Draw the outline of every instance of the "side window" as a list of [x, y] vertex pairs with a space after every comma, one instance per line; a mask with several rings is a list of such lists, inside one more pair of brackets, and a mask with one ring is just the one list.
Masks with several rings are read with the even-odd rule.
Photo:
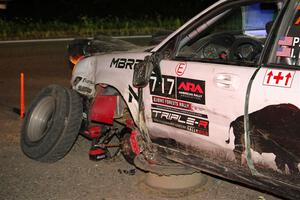
[[278, 8], [276, 3], [254, 3], [246, 5], [228, 9], [214, 16], [204, 23], [194, 24], [192, 28], [181, 36], [175, 55], [175, 59], [203, 61], [207, 62], [231, 64], [242, 65], [240, 64], [250, 65], [254, 65], [260, 56], [265, 41], [269, 31], [276, 16], [277, 16]]
[[279, 27], [280, 27], [275, 38], [275, 42], [270, 55], [271, 55], [268, 61], [268, 63], [287, 66], [288, 67], [300, 67], [300, 2], [291, 2], [288, 6], [285, 14]]

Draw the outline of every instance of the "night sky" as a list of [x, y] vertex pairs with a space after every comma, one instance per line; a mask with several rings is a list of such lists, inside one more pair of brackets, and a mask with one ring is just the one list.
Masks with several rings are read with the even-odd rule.
[[157, 18], [158, 16], [164, 18], [177, 18], [186, 19], [190, 18], [216, 1], [210, 0], [190, 0], [186, 1], [180, 0], [168, 0], [170, 1], [154, 0], [149, 1], [141, 0], [65, 0], [47, 1], [39, 0], [13, 0], [8, 3], [7, 10], [1, 12], [1, 16], [6, 19], [25, 18], [29, 18], [46, 21], [49, 20], [58, 19], [64, 21], [73, 21], [83, 16], [92, 17], [112, 17], [136, 19], [145, 18]]

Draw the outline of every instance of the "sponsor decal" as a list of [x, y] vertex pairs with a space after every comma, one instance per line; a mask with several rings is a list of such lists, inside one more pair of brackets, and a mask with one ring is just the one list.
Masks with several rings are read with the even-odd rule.
[[165, 110], [179, 113], [184, 114], [185, 114], [198, 117], [206, 119], [208, 119], [208, 116], [206, 114], [196, 113], [192, 111], [186, 110], [181, 110], [176, 108], [163, 106], [159, 105], [152, 104], [152, 108], [163, 110]]
[[295, 71], [285, 70], [268, 69], [266, 73], [264, 78], [263, 85], [280, 87], [289, 88], [292, 86], [293, 79], [296, 72]]
[[191, 110], [191, 104], [186, 102], [179, 101], [174, 99], [170, 99], [156, 96], [152, 96], [152, 99], [153, 103], [157, 103], [157, 104], [170, 106], [184, 109]]
[[163, 110], [151, 109], [152, 117], [153, 122], [162, 124], [175, 127], [181, 129], [202, 135], [209, 136], [209, 121], [195, 117], [193, 117], [185, 115]]
[[131, 70], [135, 68], [138, 63], [142, 61], [143, 60], [135, 59], [119, 58], [113, 58], [110, 65], [110, 68], [128, 69], [130, 69]]
[[[279, 170], [281, 175], [285, 174], [294, 178], [299, 175], [299, 170], [298, 166], [300, 153], [299, 148], [299, 129], [300, 111], [298, 107], [289, 103], [284, 103], [278, 104], [269, 105], [259, 110], [249, 113], [249, 123], [253, 125], [251, 129], [251, 150], [255, 151], [261, 154], [264, 153], [272, 153], [276, 156], [275, 163], [277, 167], [276, 172]], [[231, 122], [229, 127], [233, 129], [234, 141], [234, 147], [233, 151], [236, 159], [242, 165], [242, 156], [247, 144], [243, 141], [245, 136], [244, 129], [244, 116], [242, 115], [232, 122]], [[230, 142], [230, 136], [226, 143]], [[268, 136], [263, 138], [262, 135]], [[271, 166], [265, 166], [268, 168]], [[287, 166], [289, 170], [287, 171]]]
[[86, 86], [79, 85], [77, 89], [79, 92], [87, 93], [91, 94], [89, 93], [92, 93], [92, 89], [88, 88], [90, 87], [84, 87]]
[[300, 38], [300, 37], [294, 37], [284, 36], [286, 37], [282, 37], [278, 42], [279, 47], [280, 46], [277, 50], [276, 55], [278, 57], [296, 58], [296, 54], [298, 58], [299, 56]]
[[94, 82], [86, 78], [84, 78], [83, 77], [82, 82], [92, 85], [96, 84]]
[[201, 104], [205, 104], [205, 91], [204, 93], [205, 87], [205, 81], [189, 79], [182, 78], [178, 78], [177, 81], [177, 92], [178, 90], [177, 98], [183, 100]]
[[180, 63], [176, 66], [176, 67], [175, 71], [178, 76], [182, 76], [184, 73], [186, 69], [187, 65], [187, 63], [186, 62], [182, 62]]
[[132, 103], [132, 101], [134, 98], [137, 103], [139, 98], [138, 92], [135, 92], [133, 88], [129, 85], [128, 88], [129, 93], [128, 102], [131, 103]]
[[163, 75], [161, 84], [158, 84], [157, 78], [155, 76], [151, 76], [150, 79], [150, 91], [151, 95], [159, 96], [191, 102], [199, 104], [205, 104], [205, 81], [192, 79], [183, 78], [179, 77], [167, 76]]
[[74, 82], [73, 85], [73, 89], [74, 89], [81, 94], [91, 97], [92, 96], [95, 94], [95, 83], [93, 81], [86, 78], [83, 78], [81, 79], [77, 77]]

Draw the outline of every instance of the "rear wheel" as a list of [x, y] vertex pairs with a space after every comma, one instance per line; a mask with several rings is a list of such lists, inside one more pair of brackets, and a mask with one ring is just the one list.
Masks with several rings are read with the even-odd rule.
[[67, 89], [58, 85], [50, 85], [42, 90], [34, 99], [24, 119], [21, 132], [21, 147], [25, 155], [35, 160], [46, 162], [54, 162], [64, 157], [72, 147], [77, 137], [81, 125], [83, 108], [81, 98], [75, 91]]

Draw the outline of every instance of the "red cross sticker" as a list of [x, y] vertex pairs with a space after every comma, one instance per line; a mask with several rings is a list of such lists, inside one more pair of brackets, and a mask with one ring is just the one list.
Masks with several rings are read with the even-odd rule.
[[274, 76], [275, 81], [276, 79], [276, 84], [280, 84], [278, 83], [285, 78], [282, 76], [282, 72], [279, 72], [278, 75]]
[[292, 86], [293, 79], [296, 72], [294, 71], [286, 70], [268, 69], [267, 69], [264, 80], [263, 85], [273, 86], [289, 88]]

